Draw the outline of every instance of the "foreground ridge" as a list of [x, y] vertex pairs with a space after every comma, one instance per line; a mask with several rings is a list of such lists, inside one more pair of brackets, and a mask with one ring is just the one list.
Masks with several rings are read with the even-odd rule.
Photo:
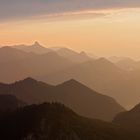
[[119, 140], [132, 140], [132, 138], [135, 138], [135, 140], [137, 140], [133, 134], [127, 132], [116, 125], [97, 120], [89, 119], [82, 117], [78, 115], [70, 109], [59, 103], [42, 103], [44, 104], [37, 105], [33, 105], [22, 108], [10, 114], [5, 117], [0, 119], [0, 132], [1, 130], [0, 137], [1, 139], [10, 140], [12, 139], [17, 140], [29, 139], [32, 140], [65, 140]]

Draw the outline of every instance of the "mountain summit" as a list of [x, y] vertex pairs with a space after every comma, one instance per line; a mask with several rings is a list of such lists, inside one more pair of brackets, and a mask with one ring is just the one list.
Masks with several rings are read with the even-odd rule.
[[26, 52], [30, 52], [38, 54], [44, 54], [50, 52], [51, 50], [43, 46], [37, 41], [35, 42], [33, 43], [35, 44], [29, 45], [23, 45], [25, 44], [21, 45], [11, 46], [14, 48], [16, 48]]
[[44, 47], [42, 46], [41, 46], [39, 42], [35, 41], [35, 43], [31, 46], [38, 47]]

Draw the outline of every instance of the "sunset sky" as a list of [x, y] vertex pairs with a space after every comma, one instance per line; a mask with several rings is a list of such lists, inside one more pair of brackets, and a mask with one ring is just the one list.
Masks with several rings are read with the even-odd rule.
[[135, 57], [140, 59], [140, 0], [0, 0], [0, 46], [6, 45], [23, 44], [31, 44], [37, 40], [42, 44], [47, 47], [58, 46], [65, 46], [79, 51], [83, 50], [100, 56], [110, 56], [114, 55]]

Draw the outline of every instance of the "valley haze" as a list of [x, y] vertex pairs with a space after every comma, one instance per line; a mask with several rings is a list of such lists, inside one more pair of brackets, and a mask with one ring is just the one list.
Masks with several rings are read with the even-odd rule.
[[68, 48], [63, 47], [59, 47], [47, 48], [40, 44], [37, 41], [31, 45], [27, 45], [21, 44], [23, 45], [4, 46], [0, 48], [0, 63], [3, 67], [0, 67], [0, 82], [5, 83], [11, 83], [29, 77], [31, 77], [40, 81], [43, 81], [49, 84], [56, 85], [60, 84], [71, 79], [74, 79], [84, 84], [90, 88], [96, 91], [105, 95], [113, 97], [115, 99], [122, 105], [126, 108], [129, 109], [138, 103], [140, 99], [139, 94], [140, 88], [139, 84], [140, 78], [139, 74], [140, 68], [140, 61], [127, 57], [118, 57], [116, 56], [107, 58], [103, 57], [98, 57], [92, 53], [92, 55], [82, 51], [80, 53]]
[[140, 140], [140, 38], [140, 0], [0, 0], [0, 140]]

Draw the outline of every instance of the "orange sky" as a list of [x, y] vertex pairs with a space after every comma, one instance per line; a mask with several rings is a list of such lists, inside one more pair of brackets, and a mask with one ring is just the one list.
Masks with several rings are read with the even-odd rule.
[[96, 55], [105, 56], [110, 56], [114, 55], [123, 56], [129, 56], [137, 58], [140, 58], [140, 9], [138, 8], [124, 9], [120, 10], [118, 9], [114, 10], [86, 11], [81, 11], [70, 13], [58, 15], [49, 15], [42, 17], [35, 18], [33, 17], [27, 20], [4, 21], [0, 23], [0, 45], [6, 45], [23, 44], [21, 43], [27, 44], [31, 44], [36, 40], [47, 47], [56, 46], [66, 46], [74, 49], [80, 51], [82, 50], [90, 52]]

